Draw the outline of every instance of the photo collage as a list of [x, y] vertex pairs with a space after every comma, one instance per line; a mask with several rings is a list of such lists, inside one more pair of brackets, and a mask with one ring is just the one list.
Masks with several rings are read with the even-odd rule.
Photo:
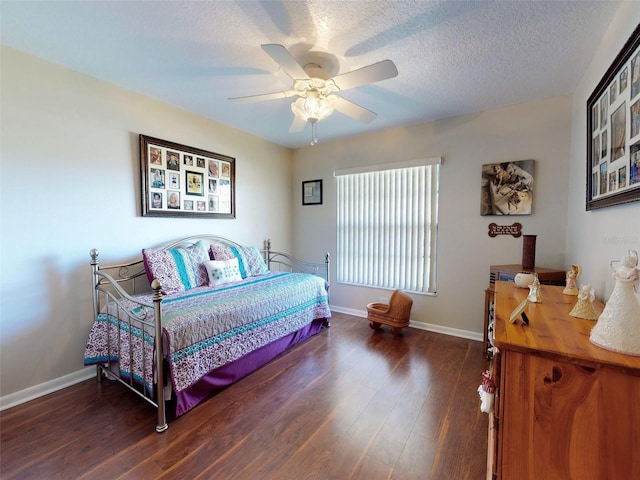
[[217, 158], [200, 155], [174, 148], [147, 143], [147, 151], [148, 205], [148, 212], [180, 212], [192, 214], [232, 214], [233, 158], [228, 161]]
[[640, 48], [636, 48], [627, 61], [620, 68], [600, 97], [591, 107], [591, 153], [591, 199], [598, 199], [640, 187]]

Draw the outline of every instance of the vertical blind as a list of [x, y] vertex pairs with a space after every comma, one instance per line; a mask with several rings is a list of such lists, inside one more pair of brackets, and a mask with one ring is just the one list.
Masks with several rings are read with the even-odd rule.
[[337, 282], [426, 293], [436, 293], [436, 252], [439, 158], [395, 164], [369, 168], [340, 170], [335, 172], [338, 186], [338, 201]]

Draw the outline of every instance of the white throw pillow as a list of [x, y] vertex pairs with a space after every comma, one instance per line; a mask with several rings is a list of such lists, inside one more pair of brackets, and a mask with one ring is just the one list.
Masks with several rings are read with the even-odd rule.
[[209, 261], [204, 263], [209, 279], [209, 286], [215, 286], [233, 282], [242, 281], [242, 276], [239, 268], [238, 259], [234, 257], [233, 259], [225, 260], [215, 260]]

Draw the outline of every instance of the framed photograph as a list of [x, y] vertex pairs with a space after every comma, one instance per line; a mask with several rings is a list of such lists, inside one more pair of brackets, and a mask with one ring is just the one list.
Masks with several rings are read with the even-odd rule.
[[193, 195], [204, 196], [204, 181], [203, 183], [204, 174], [201, 172], [196, 172], [186, 171], [186, 193]]
[[520, 325], [528, 325], [528, 319], [526, 315], [525, 311], [530, 302], [528, 299], [524, 299], [514, 310], [510, 316], [510, 323]]
[[587, 101], [587, 144], [586, 177], [586, 211], [640, 200], [640, 181], [639, 177], [640, 159], [640, 26], [638, 26], [617, 56]]
[[164, 206], [164, 194], [160, 192], [155, 191], [150, 194], [150, 208], [155, 209], [162, 209]]
[[173, 189], [179, 189], [180, 187], [180, 176], [178, 173], [170, 172], [168, 175], [168, 188]]
[[235, 218], [235, 158], [228, 156], [151, 137], [140, 134], [140, 149], [142, 216], [176, 216], [200, 218]]
[[508, 162], [488, 164], [482, 165], [481, 188], [481, 215], [528, 215], [532, 214], [534, 186], [535, 160], [524, 160]]
[[306, 181], [302, 182], [302, 205], [317, 205], [322, 204], [322, 180], [320, 179], [318, 180]]

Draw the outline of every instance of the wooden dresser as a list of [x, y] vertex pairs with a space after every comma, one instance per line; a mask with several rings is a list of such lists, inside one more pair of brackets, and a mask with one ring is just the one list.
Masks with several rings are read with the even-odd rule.
[[541, 284], [546, 285], [566, 285], [566, 272], [562, 270], [552, 269], [541, 267], [535, 267], [531, 269], [524, 268], [521, 264], [510, 264], [508, 265], [490, 265], [489, 286], [485, 291], [484, 322], [483, 351], [487, 358], [490, 358], [488, 337], [489, 325], [493, 319], [495, 286], [495, 281], [504, 281], [513, 282], [517, 274], [522, 272], [527, 273], [536, 273]]
[[[525, 311], [530, 322], [528, 326], [511, 324], [509, 320], [511, 313], [527, 296], [529, 290], [516, 288], [513, 283], [497, 281], [495, 285], [495, 344], [499, 351], [492, 360], [491, 368], [498, 387], [495, 399], [495, 413], [490, 415], [487, 478], [507, 480], [607, 480], [640, 479], [640, 357], [619, 354], [597, 347], [589, 342], [589, 332], [596, 322], [572, 317], [568, 314], [578, 298], [562, 295], [563, 286], [542, 286], [542, 303], [530, 304]], [[594, 302], [599, 314], [603, 307], [601, 302]]]

